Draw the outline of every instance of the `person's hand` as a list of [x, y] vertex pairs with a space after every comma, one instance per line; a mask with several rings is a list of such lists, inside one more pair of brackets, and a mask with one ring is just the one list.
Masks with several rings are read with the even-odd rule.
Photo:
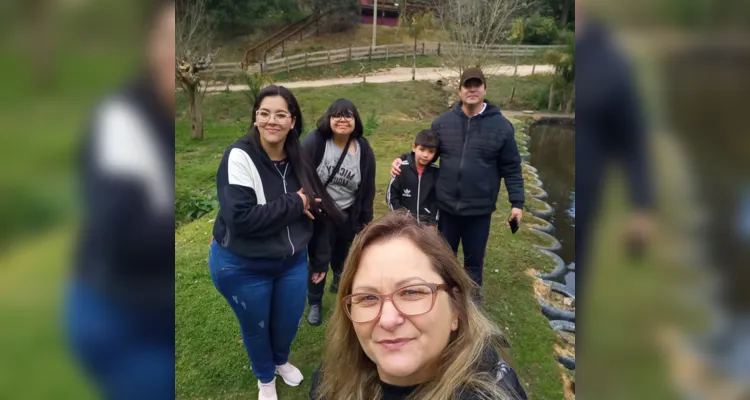
[[521, 222], [523, 215], [522, 209], [518, 208], [512, 208], [511, 211], [510, 215], [507, 221], [506, 220], [506, 224], [510, 229], [510, 221], [514, 219], [519, 223]]
[[400, 167], [403, 162], [404, 161], [399, 158], [398, 158], [393, 161], [391, 171], [391, 177], [394, 178], [399, 175], [400, 175]]
[[631, 258], [636, 259], [641, 258], [644, 254], [648, 240], [652, 237], [655, 227], [654, 223], [650, 214], [646, 212], [636, 212], [630, 215], [625, 227], [625, 239], [629, 254]]
[[[301, 188], [300, 190], [296, 192], [301, 198], [303, 202], [303, 207], [304, 213], [309, 219], [313, 220], [315, 219], [314, 215], [310, 212], [310, 205], [309, 205], [307, 196], [304, 193], [304, 188]], [[322, 202], [322, 199], [319, 198], [315, 198], [314, 200], [316, 204]]]
[[312, 279], [311, 279], [314, 284], [316, 284], [323, 280], [325, 278], [326, 274], [326, 272], [313, 272], [312, 275]]
[[646, 212], [636, 212], [631, 214], [626, 227], [627, 231], [626, 233], [629, 238], [634, 240], [645, 241], [650, 238], [654, 230], [654, 223], [650, 214]]

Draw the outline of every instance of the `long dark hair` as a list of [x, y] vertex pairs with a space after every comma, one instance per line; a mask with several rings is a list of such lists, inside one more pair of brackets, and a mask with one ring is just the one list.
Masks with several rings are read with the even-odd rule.
[[318, 207], [315, 207], [314, 197], [321, 198], [320, 209], [337, 223], [344, 221], [345, 217], [338, 208], [326, 190], [311, 162], [301, 148], [300, 141], [301, 130], [303, 125], [303, 117], [297, 100], [290, 90], [282, 86], [272, 85], [262, 89], [256, 98], [252, 112], [252, 123], [247, 134], [248, 139], [260, 148], [260, 137], [256, 122], [256, 114], [264, 98], [271, 96], [280, 96], [286, 101], [289, 111], [295, 122], [284, 142], [284, 148], [287, 158], [308, 199], [312, 212], [319, 214]]
[[350, 112], [354, 115], [355, 123], [354, 130], [351, 134], [353, 138], [358, 138], [363, 136], [363, 125], [357, 109], [353, 102], [348, 99], [341, 98], [336, 100], [331, 104], [326, 112], [322, 115], [318, 121], [317, 126], [318, 131], [325, 140], [330, 140], [333, 136], [333, 131], [331, 127], [330, 119], [331, 117], [344, 115]]

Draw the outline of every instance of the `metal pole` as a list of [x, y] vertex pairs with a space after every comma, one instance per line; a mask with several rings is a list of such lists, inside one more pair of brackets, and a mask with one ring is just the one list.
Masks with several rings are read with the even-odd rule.
[[376, 37], [377, 17], [377, 8], [378, 0], [374, 0], [373, 21], [372, 45], [372, 47], [376, 47]]

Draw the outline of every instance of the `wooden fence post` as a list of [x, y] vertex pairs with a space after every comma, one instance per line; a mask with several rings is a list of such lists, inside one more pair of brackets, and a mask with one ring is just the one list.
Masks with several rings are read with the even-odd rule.
[[331, 63], [331, 53], [329, 50], [327, 55], [328, 59], [328, 65], [332, 64]]
[[368, 57], [368, 62], [371, 62], [372, 61], [372, 57], [373, 47], [371, 46], [370, 45]]
[[534, 75], [535, 73], [535, 69], [536, 65], [535, 61], [532, 66], [532, 70], [531, 75]]
[[425, 42], [422, 43], [421, 55], [424, 56], [425, 54]]
[[386, 54], [385, 58], [386, 64], [387, 66], [389, 54], [389, 49], [390, 48], [386, 47]]
[[304, 66], [307, 67], [308, 65], [308, 54], [306, 51], [304, 59]]
[[350, 44], [348, 51], [348, 61], [351, 61], [352, 59], [352, 49]]
[[284, 61], [286, 65], [287, 71], [287, 73], [290, 73], [290, 68], [288, 58], [285, 58]]
[[440, 56], [441, 54], [441, 44], [442, 43], [438, 42], [437, 51], [437, 56]]

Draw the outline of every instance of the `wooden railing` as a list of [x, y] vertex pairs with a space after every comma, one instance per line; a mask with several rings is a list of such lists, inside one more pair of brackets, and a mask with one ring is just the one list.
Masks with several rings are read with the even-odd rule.
[[[457, 46], [465, 46], [453, 43], [419, 42], [415, 52], [414, 44], [392, 44], [388, 45], [356, 47], [299, 54], [271, 60], [244, 68], [243, 63], [239, 62], [213, 64], [212, 73], [217, 76], [234, 75], [244, 70], [251, 72], [275, 73], [305, 68], [329, 65], [351, 61], [355, 61], [402, 58], [407, 61], [414, 56], [443, 56], [457, 51]], [[561, 46], [510, 45], [488, 45], [486, 46], [475, 46], [486, 54], [495, 57], [518, 57], [522, 58], [539, 55], [546, 51], [563, 47]]]
[[252, 58], [260, 58], [257, 56], [262, 56], [273, 43], [281, 37], [285, 36], [291, 32], [294, 31], [302, 25], [304, 25], [317, 16], [316, 14], [311, 14], [286, 26], [257, 44], [247, 50], [244, 57], [243, 62], [245, 65], [249, 64]]
[[285, 43], [290, 40], [298, 36], [300, 41], [305, 33], [314, 23], [316, 28], [317, 33], [321, 19], [331, 14], [335, 10], [327, 10], [309, 16], [288, 27], [284, 30], [282, 34], [278, 34], [263, 43], [262, 46], [256, 46], [246, 51], [242, 64], [247, 66], [255, 62], [266, 61], [268, 53], [281, 46], [282, 50], [282, 57], [285, 50]]
[[[368, 46], [299, 54], [267, 61], [261, 64], [261, 71], [265, 73], [289, 72], [296, 69], [335, 64], [350, 61], [385, 59], [414, 56], [439, 56], [456, 51], [459, 44], [449, 43], [420, 42], [415, 49], [413, 44], [398, 44], [384, 45], [372, 47]], [[495, 45], [478, 47], [486, 54], [495, 57], [525, 57], [537, 55], [544, 51], [561, 47], [559, 46]]]

